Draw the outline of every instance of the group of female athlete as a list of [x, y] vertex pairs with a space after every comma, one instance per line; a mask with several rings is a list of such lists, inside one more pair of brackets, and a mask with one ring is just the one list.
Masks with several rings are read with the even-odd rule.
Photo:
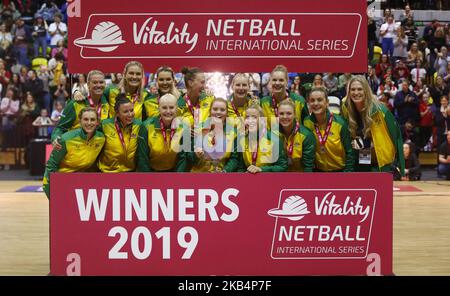
[[50, 172], [247, 172], [251, 173], [295, 171], [300, 172], [358, 172], [367, 171], [390, 172], [395, 164], [404, 173], [403, 143], [400, 130], [393, 116], [373, 95], [366, 79], [362, 76], [356, 76], [349, 81], [347, 88], [347, 96], [342, 103], [342, 116], [331, 113], [328, 109], [327, 91], [322, 88], [312, 88], [306, 100], [298, 94], [287, 92], [288, 74], [286, 67], [279, 65], [272, 70], [270, 79], [271, 95], [260, 99], [251, 95], [249, 77], [242, 73], [235, 74], [232, 80], [232, 93], [229, 99], [217, 98], [205, 89], [205, 76], [199, 68], [182, 68], [187, 92], [181, 93], [175, 86], [174, 71], [168, 67], [162, 67], [157, 70], [156, 76], [158, 95], [151, 95], [142, 85], [144, 70], [141, 63], [131, 60], [124, 68], [122, 80], [118, 86], [105, 87], [105, 76], [101, 71], [93, 70], [87, 75], [89, 94], [86, 98], [79, 92], [75, 92], [65, 108], [59, 124], [52, 135], [53, 151], [47, 163], [44, 179], [44, 190], [49, 198]]

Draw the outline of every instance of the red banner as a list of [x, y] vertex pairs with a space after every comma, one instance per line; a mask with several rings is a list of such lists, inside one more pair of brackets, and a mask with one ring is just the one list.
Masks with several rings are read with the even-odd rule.
[[210, 174], [141, 174], [73, 174], [51, 174], [50, 224], [51, 274], [56, 275], [287, 275], [341, 275], [392, 274], [392, 176], [384, 173], [314, 173]]
[[365, 72], [367, 68], [367, 32], [366, 2], [358, 0], [350, 0], [341, 2], [331, 1], [289, 0], [271, 1], [197, 1], [194, 6], [191, 2], [174, 0], [169, 6], [166, 2], [142, 1], [135, 1], [132, 7], [125, 1], [110, 0], [106, 6], [104, 1], [80, 1], [79, 13], [69, 18], [69, 48], [71, 56], [69, 62], [69, 72], [87, 72], [94, 67], [107, 72], [121, 72], [125, 64], [131, 60], [139, 60], [144, 64], [147, 72], [152, 72], [161, 65], [168, 65], [177, 70], [184, 66], [197, 66], [208, 72], [235, 72], [239, 71], [254, 72], [270, 71], [276, 64], [285, 64], [291, 71], [304, 72]]

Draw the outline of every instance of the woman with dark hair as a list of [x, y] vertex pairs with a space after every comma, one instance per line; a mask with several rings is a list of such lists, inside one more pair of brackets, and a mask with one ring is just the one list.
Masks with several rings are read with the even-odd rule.
[[314, 135], [316, 144], [315, 153], [315, 170], [322, 172], [350, 172], [354, 170], [354, 161], [351, 146], [351, 141], [347, 124], [343, 118], [338, 115], [331, 113], [328, 109], [329, 102], [327, 92], [325, 88], [314, 88], [309, 92], [308, 102], [312, 114], [305, 119], [304, 124]]
[[107, 119], [102, 122], [99, 128], [105, 135], [106, 140], [104, 148], [99, 157], [98, 163], [98, 167], [101, 172], [128, 172], [135, 171], [136, 167], [136, 154], [138, 143], [138, 137], [141, 125], [141, 121], [135, 118], [134, 108], [133, 104], [125, 94], [121, 93], [114, 98], [115, 102], [114, 111], [115, 117]]
[[159, 99], [166, 94], [171, 94], [178, 98], [179, 98], [181, 94], [175, 85], [175, 79], [174, 72], [171, 67], [163, 66], [157, 69], [156, 78], [157, 94], [152, 94], [145, 99], [144, 104], [146, 114], [148, 118], [156, 117], [159, 116], [159, 109], [158, 105], [159, 103]]
[[97, 131], [98, 119], [98, 115], [95, 109], [88, 107], [80, 111], [79, 116], [81, 127], [70, 131], [62, 135], [60, 142], [62, 149], [58, 150], [53, 150], [47, 163], [43, 183], [43, 189], [49, 199], [50, 197], [50, 184], [51, 178], [50, 173], [57, 172], [67, 173], [70, 172], [79, 172], [88, 171], [94, 164], [105, 143], [105, 138], [102, 132]]
[[187, 91], [187, 92], [178, 99], [178, 114], [190, 123], [191, 128], [206, 121], [210, 114], [209, 112], [211, 104], [214, 99], [214, 96], [207, 95], [205, 92], [206, 79], [204, 73], [198, 68], [185, 68], [180, 71], [184, 74], [184, 79]]
[[394, 180], [411, 181], [415, 181], [420, 180], [421, 176], [420, 164], [418, 159], [415, 153], [412, 153], [412, 147], [411, 143], [403, 143], [403, 151], [405, 162], [405, 175], [403, 176], [400, 174], [401, 170], [400, 166], [396, 165], [394, 169]]

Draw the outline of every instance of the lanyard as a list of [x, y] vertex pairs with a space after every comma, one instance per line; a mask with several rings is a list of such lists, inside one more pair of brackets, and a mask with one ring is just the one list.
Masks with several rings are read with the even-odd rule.
[[119, 124], [116, 116], [115, 123], [115, 127], [118, 134], [123, 148], [126, 153], [127, 153], [127, 149], [124, 138], [123, 134], [119, 126]]
[[139, 94], [135, 94], [132, 98], [132, 103], [135, 104], [138, 98]]
[[[102, 107], [101, 100], [100, 100], [98, 105], [97, 108], [98, 119], [100, 120], [101, 119], [101, 115]], [[95, 105], [91, 97], [92, 96], [88, 96], [89, 103], [90, 107], [94, 108], [95, 106]]]
[[289, 145], [288, 150], [288, 156], [292, 157], [293, 151], [294, 142], [295, 136], [298, 131], [300, 128], [300, 124], [301, 123], [297, 122], [294, 130], [292, 134], [291, 133], [292, 139]]
[[[274, 95], [272, 95], [272, 106], [274, 110], [276, 118], [277, 117], [279, 116], [278, 113], [278, 108]], [[283, 100], [289, 97], [288, 93], [286, 91], [285, 98]]]
[[160, 119], [160, 123], [161, 131], [164, 141], [168, 148], [170, 148], [171, 142], [175, 133], [175, 129], [171, 128], [170, 131], [171, 129], [169, 140], [167, 143], [167, 135], [166, 130], [164, 126], [164, 124], [161, 118]]
[[322, 135], [319, 129], [318, 124], [315, 124], [315, 130], [319, 140], [320, 145], [323, 147], [325, 146], [331, 128], [333, 117], [333, 113], [331, 113], [327, 125], [326, 129], [323, 136]]
[[197, 110], [194, 109], [194, 106], [193, 106], [191, 101], [187, 95], [186, 93], [185, 98], [185, 100], [188, 106], [188, 108], [190, 112], [194, 118], [194, 124], [198, 121], [200, 105], [200, 99], [197, 103], [195, 107]]

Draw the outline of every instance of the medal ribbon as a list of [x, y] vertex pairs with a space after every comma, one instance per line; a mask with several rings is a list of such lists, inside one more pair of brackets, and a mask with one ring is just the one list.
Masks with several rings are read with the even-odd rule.
[[323, 147], [325, 146], [331, 128], [333, 117], [333, 113], [331, 113], [327, 125], [326, 129], [323, 136], [322, 135], [319, 129], [318, 124], [315, 124], [315, 130], [319, 140], [320, 145]]
[[[102, 107], [101, 100], [100, 100], [98, 105], [97, 108], [98, 119], [100, 120], [101, 116]], [[90, 107], [95, 108], [95, 105], [91, 97], [92, 96], [88, 96], [89, 103]]]
[[[278, 113], [278, 109], [277, 104], [275, 98], [274, 94], [273, 96], [272, 94], [272, 106], [274, 110], [276, 118], [277, 117], [279, 116]], [[288, 93], [286, 91], [285, 98], [283, 100], [289, 97]]]
[[292, 157], [293, 152], [293, 148], [294, 144], [295, 135], [298, 131], [300, 128], [300, 124], [301, 123], [297, 122], [294, 130], [292, 134], [291, 135], [292, 139], [289, 145], [288, 150], [288, 156]]
[[[196, 121], [197, 123], [198, 121], [198, 112], [195, 112], [194, 106], [193, 105], [191, 101], [187, 95], [186, 93], [185, 98], [185, 100], [188, 106], [188, 108], [190, 112], [194, 118], [194, 125]], [[195, 107], [199, 112], [200, 106], [199, 101], [198, 101], [196, 106]]]
[[164, 124], [161, 118], [160, 119], [160, 125], [161, 131], [164, 141], [168, 148], [170, 148], [171, 142], [175, 133], [175, 129], [171, 128], [169, 139], [168, 143], [167, 140], [167, 135], [166, 130], [164, 126]]
[[125, 152], [127, 152], [127, 150], [123, 134], [119, 126], [119, 124], [116, 116], [115, 123], [115, 127], [120, 139], [122, 146]]

